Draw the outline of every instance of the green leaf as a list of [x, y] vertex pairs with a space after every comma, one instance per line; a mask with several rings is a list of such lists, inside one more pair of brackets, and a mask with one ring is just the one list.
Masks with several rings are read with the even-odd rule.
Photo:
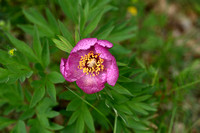
[[131, 102], [127, 104], [129, 105], [128, 106], [135, 112], [136, 112], [140, 113], [144, 115], [148, 115], [149, 113], [144, 109], [137, 104], [136, 104], [132, 102]]
[[155, 111], [157, 110], [153, 107], [152, 107], [149, 105], [145, 103], [140, 103], [142, 102], [138, 103], [134, 103], [135, 105], [140, 107], [146, 110], [151, 111]]
[[7, 82], [9, 79], [9, 71], [5, 69], [1, 68], [0, 69], [0, 83]]
[[[77, 10], [78, 4], [77, 5], [78, 1], [76, 0], [77, 1], [73, 0], [75, 1], [69, 0], [59, 0], [59, 2], [58, 0], [59, 4], [61, 7], [64, 13], [76, 24], [78, 24], [78, 18], [77, 20], [78, 16], [77, 18], [78, 13], [77, 15], [78, 8]], [[75, 3], [77, 4], [74, 4]]]
[[68, 124], [69, 125], [73, 124], [77, 119], [79, 117], [80, 113], [80, 111], [78, 110], [74, 112], [70, 118]]
[[70, 42], [71, 45], [72, 43], [72, 46], [76, 46], [75, 45], [74, 39], [72, 35], [67, 28], [68, 27], [64, 27], [66, 26], [60, 21], [58, 21], [60, 30], [61, 31], [63, 36]]
[[15, 70], [15, 71], [5, 69], [1, 68], [0, 69], [0, 83], [6, 82], [7, 83], [13, 83], [17, 81], [17, 80], [21, 80], [19, 81], [24, 82], [25, 79], [30, 77], [31, 76], [33, 72], [32, 71], [28, 71], [24, 70], [24, 71], [16, 69]]
[[49, 65], [50, 61], [49, 45], [47, 39], [44, 44], [44, 46], [42, 52], [42, 61], [45, 68]]
[[21, 115], [20, 118], [21, 120], [25, 120], [32, 117], [35, 113], [35, 110], [33, 109], [29, 109], [25, 110]]
[[33, 8], [31, 8], [27, 10], [23, 10], [23, 12], [27, 19], [34, 23], [39, 25], [42, 26], [48, 26], [44, 24], [47, 24], [46, 20], [44, 18], [38, 11]]
[[65, 52], [66, 52], [70, 53], [73, 47], [72, 46], [69, 41], [64, 38], [65, 37], [59, 36], [57, 36], [61, 39], [60, 40], [54, 39], [52, 39], [53, 41], [59, 49]]
[[20, 120], [19, 120], [17, 124], [17, 133], [26, 133], [26, 129], [24, 121]]
[[73, 47], [67, 39], [62, 36], [58, 35], [59, 38], [69, 49], [71, 51]]
[[94, 20], [91, 21], [88, 25], [83, 32], [84, 33], [82, 33], [84, 38], [88, 36], [92, 31], [94, 31], [100, 21], [102, 16], [104, 12], [104, 10], [102, 11], [100, 11], [94, 19]]
[[16, 120], [12, 120], [4, 117], [0, 117], [0, 130], [16, 122]]
[[38, 30], [36, 26], [34, 26], [34, 30], [33, 41], [33, 47], [34, 51], [38, 57], [40, 60], [41, 58], [42, 49], [40, 41], [39, 36]]
[[48, 118], [53, 118], [59, 115], [59, 112], [54, 111], [50, 111], [45, 113]]
[[134, 81], [129, 78], [123, 76], [119, 76], [118, 81], [119, 82], [132, 82]]
[[81, 114], [78, 118], [78, 119], [76, 123], [76, 133], [83, 133], [84, 129], [84, 120]]
[[147, 131], [149, 129], [147, 127], [140, 123], [131, 118], [128, 118], [128, 122], [127, 126], [130, 128], [133, 128], [137, 130], [143, 130]]
[[31, 128], [30, 129], [30, 133], [53, 133], [51, 132], [41, 125], [40, 121], [37, 120], [39, 119], [30, 119], [28, 122], [28, 126], [29, 124]]
[[45, 92], [45, 88], [44, 85], [40, 85], [42, 86], [40, 88], [36, 88], [32, 97], [30, 105], [31, 108], [35, 106], [44, 96]]
[[49, 75], [48, 73], [48, 78], [51, 82], [56, 83], [63, 83], [65, 80], [63, 76], [59, 73], [55, 71], [51, 72]]
[[112, 42], [118, 42], [126, 40], [131, 38], [135, 36], [135, 34], [133, 33], [131, 33], [137, 29], [137, 27], [126, 27], [123, 29], [118, 31], [114, 30], [113, 31], [109, 37], [107, 39]]
[[108, 28], [96, 36], [98, 39], [107, 39], [107, 38], [110, 34], [114, 28], [114, 26], [112, 26]]
[[54, 36], [54, 32], [48, 27], [48, 24], [42, 15], [36, 10], [32, 8], [31, 8], [27, 10], [23, 10], [23, 12], [26, 18], [33, 23], [38, 25], [39, 26], [39, 30], [42, 30], [45, 34], [46, 35], [50, 37]]
[[[28, 24], [24, 25], [26, 24], [21, 25], [20, 23], [19, 25], [16, 25], [25, 32], [32, 36], [34, 36], [34, 29], [32, 25]], [[41, 33], [40, 31], [40, 36], [42, 36]], [[44, 36], [44, 35], [43, 34], [43, 36]]]
[[133, 96], [128, 90], [119, 84], [118, 83], [114, 85], [116, 86], [112, 86], [108, 85], [107, 86], [120, 94], [125, 94], [126, 95]]
[[66, 110], [69, 111], [74, 111], [78, 110], [79, 106], [80, 107], [82, 103], [83, 102], [79, 99], [76, 98], [72, 100], [68, 105]]
[[120, 66], [126, 66], [129, 65], [121, 62], [120, 62], [117, 61], [117, 65]]
[[46, 84], [46, 88], [48, 93], [52, 100], [56, 102], [56, 90], [54, 85], [51, 81], [47, 81]]
[[55, 123], [51, 123], [50, 126], [47, 127], [47, 129], [54, 130], [60, 130], [64, 128], [64, 127]]
[[65, 52], [70, 53], [70, 52], [67, 46], [61, 41], [56, 39], [52, 39], [53, 42], [55, 43], [56, 47]]
[[[113, 49], [110, 49], [111, 52], [117, 55], [122, 54], [130, 54], [131, 52], [131, 50], [124, 47], [118, 44], [113, 44], [115, 45], [111, 48]], [[114, 41], [113, 40], [113, 42], [114, 42]]]
[[150, 95], [143, 95], [138, 97], [132, 98], [131, 102], [132, 101], [133, 102], [139, 102], [144, 101], [150, 98], [151, 97], [153, 96]]
[[129, 108], [126, 106], [128, 105], [122, 104], [118, 105], [115, 105], [115, 108], [119, 111], [120, 111], [129, 115], [132, 115], [133, 114]]
[[86, 124], [92, 132], [95, 132], [94, 123], [93, 118], [90, 112], [85, 104], [83, 106], [83, 114], [84, 120]]
[[7, 35], [12, 44], [18, 49], [16, 50], [18, 50], [30, 59], [30, 60], [35, 62], [36, 60], [37, 62], [37, 58], [36, 55], [35, 55], [30, 47], [22, 41], [19, 40], [13, 37], [11, 34], [7, 33]]
[[76, 28], [75, 31], [75, 43], [77, 44], [79, 42], [80, 38], [80, 34], [78, 30], [78, 28]]
[[55, 18], [51, 12], [47, 7], [46, 10], [46, 15], [51, 28], [51, 30], [52, 28], [55, 34], [59, 34], [59, 31], [57, 22]]
[[43, 127], [48, 128], [49, 127], [49, 123], [48, 118], [44, 115], [46, 114], [43, 114], [37, 113], [37, 117], [39, 121]]

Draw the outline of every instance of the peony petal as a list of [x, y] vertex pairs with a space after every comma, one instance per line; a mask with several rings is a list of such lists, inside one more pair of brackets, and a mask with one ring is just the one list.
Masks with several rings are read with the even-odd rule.
[[78, 67], [80, 58], [81, 58], [79, 54], [73, 53], [74, 54], [70, 54], [67, 60], [63, 58], [61, 59], [60, 70], [62, 74], [67, 81], [71, 82], [75, 81], [80, 78], [84, 75], [83, 70], [80, 70]]
[[113, 44], [110, 42], [106, 40], [98, 40], [97, 43], [98, 44], [104, 47], [110, 48], [113, 47]]
[[101, 75], [98, 76], [100, 77], [96, 76], [92, 76], [90, 77], [89, 75], [85, 75], [81, 78], [76, 81], [77, 84], [85, 93], [90, 94], [95, 93], [100, 91], [105, 87], [104, 85], [106, 81], [106, 73], [102, 73]]
[[107, 60], [112, 60], [113, 56], [112, 55], [108, 50], [107, 48], [103, 47], [100, 45], [97, 44], [93, 47], [95, 47], [95, 52], [100, 54], [100, 57]]
[[74, 53], [80, 50], [88, 50], [90, 47], [95, 45], [97, 41], [97, 38], [87, 38], [80, 40], [77, 44], [72, 50], [71, 53]]
[[116, 61], [114, 57], [112, 57], [112, 63], [110, 63], [112, 64], [106, 63], [110, 65], [105, 66], [107, 67], [107, 83], [113, 86], [115, 85], [119, 76], [119, 72], [118, 67]]

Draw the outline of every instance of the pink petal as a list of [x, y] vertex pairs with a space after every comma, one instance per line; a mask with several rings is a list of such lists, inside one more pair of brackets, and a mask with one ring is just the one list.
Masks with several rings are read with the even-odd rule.
[[119, 72], [117, 64], [115, 59], [113, 55], [112, 59], [112, 63], [106, 66], [107, 68], [107, 83], [113, 86], [115, 85], [119, 76]]
[[99, 53], [101, 58], [108, 60], [112, 60], [113, 56], [112, 55], [108, 50], [108, 48], [106, 48], [100, 45], [96, 44], [95, 47], [94, 45], [96, 53]]
[[113, 47], [113, 44], [110, 42], [106, 40], [98, 40], [97, 43], [98, 44], [104, 47], [110, 48]]
[[81, 58], [79, 54], [73, 53], [74, 54], [70, 54], [68, 58], [68, 59], [61, 58], [63, 59], [61, 59], [60, 70], [62, 74], [67, 81], [71, 82], [75, 81], [80, 78], [84, 75], [83, 70], [79, 69], [78, 67], [80, 58]]
[[76, 81], [77, 84], [85, 93], [90, 94], [95, 93], [100, 91], [105, 87], [104, 85], [106, 81], [106, 73], [103, 73], [103, 72], [97, 76], [91, 76], [91, 77], [88, 75], [86, 75]]
[[80, 50], [86, 50], [90, 48], [90, 47], [95, 45], [97, 41], [97, 38], [87, 38], [80, 40], [72, 50], [71, 53], [74, 53]]

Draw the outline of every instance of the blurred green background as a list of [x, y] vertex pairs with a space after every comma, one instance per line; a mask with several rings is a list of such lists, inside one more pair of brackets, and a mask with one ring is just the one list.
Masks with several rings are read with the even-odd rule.
[[[163, 133], [167, 132], [171, 133], [199, 133], [200, 131], [200, 73], [200, 16], [200, 1], [198, 0], [113, 0], [108, 0], [96, 1], [88, 0], [89, 6], [91, 8], [90, 13], [87, 18], [86, 24], [95, 18], [96, 9], [105, 10], [104, 14], [99, 13], [101, 19], [95, 31], [90, 34], [90, 37], [95, 37], [108, 40], [116, 45], [110, 51], [117, 59], [120, 70], [126, 63], [128, 68], [142, 69], [142, 74], [128, 75], [129, 79], [151, 85], [152, 89], [146, 94], [153, 94], [151, 101], [146, 100], [146, 104], [152, 103], [158, 109], [150, 113], [152, 115], [140, 117], [141, 119], [150, 120], [148, 124], [144, 122], [150, 130], [146, 131], [141, 130], [136, 130], [124, 131], [117, 128], [119, 132], [154, 132]], [[41, 38], [41, 43], [45, 43], [47, 39], [58, 38], [60, 31], [52, 24], [47, 23], [45, 28], [45, 22], [41, 21], [36, 12], [39, 12], [44, 18], [48, 19], [46, 8], [51, 11], [56, 20], [60, 20], [75, 37], [75, 42], [72, 38], [73, 45], [77, 42], [77, 29], [79, 26], [79, 39], [88, 37], [86, 34], [84, 37], [84, 25], [80, 25], [78, 18], [69, 15], [72, 11], [75, 15], [84, 12], [88, 10], [78, 10], [80, 6], [75, 2], [70, 5], [62, 7], [57, 0], [36, 0], [32, 1], [20, 0], [0, 0], [0, 47], [2, 51], [6, 51], [12, 56], [10, 52], [13, 48], [6, 34], [8, 32], [17, 38], [29, 44], [32, 44], [32, 36], [34, 36], [33, 25], [38, 26], [38, 31]], [[10, 103], [4, 103], [4, 97], [0, 95], [1, 104], [0, 109], [0, 127], [2, 133], [18, 131], [16, 124], [8, 119], [17, 119], [20, 114], [20, 108], [13, 107]], [[41, 66], [36, 64], [33, 73], [36, 73], [42, 77], [43, 73], [47, 73], [53, 70], [59, 72], [59, 64], [62, 57], [67, 57], [67, 54], [54, 47], [53, 41], [49, 41], [50, 53], [50, 64], [49, 68], [39, 71]], [[72, 114], [63, 113], [62, 109], [69, 105], [65, 100], [69, 101], [73, 100], [67, 97], [64, 101], [62, 98], [58, 100], [58, 105], [53, 109], [63, 114], [48, 120], [62, 125], [66, 128], [68, 126], [62, 123]], [[96, 124], [95, 128], [96, 132], [112, 132], [108, 125], [104, 127], [100, 124]], [[30, 127], [36, 125], [36, 121], [32, 120], [25, 128], [28, 133], [30, 131]], [[64, 85], [60, 84], [56, 86], [57, 94], [61, 94]], [[28, 81], [24, 79], [24, 83], [20, 85], [25, 88], [30, 85]], [[1, 58], [0, 67], [4, 68], [4, 60]], [[114, 112], [108, 119], [114, 122]], [[83, 5], [84, 9], [88, 6], [84, 0]], [[37, 21], [29, 15], [36, 15]], [[37, 76], [33, 77], [30, 82], [33, 80], [38, 80]], [[65, 128], [62, 132], [69, 132], [71, 131]], [[11, 92], [4, 93], [12, 97]], [[17, 49], [13, 54], [20, 54]], [[67, 83], [70, 87], [75, 85]], [[1, 84], [2, 90], [6, 88]], [[125, 83], [122, 82], [121, 85], [126, 86]], [[132, 74], [137, 72], [133, 69]], [[33, 115], [28, 118], [36, 117]], [[31, 68], [34, 65], [30, 64]], [[121, 78], [122, 81], [126, 80]]]

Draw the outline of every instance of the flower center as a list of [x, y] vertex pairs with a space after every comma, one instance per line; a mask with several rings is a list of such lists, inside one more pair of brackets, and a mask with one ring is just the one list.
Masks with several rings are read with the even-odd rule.
[[98, 75], [100, 71], [103, 71], [104, 69], [104, 65], [101, 64], [105, 61], [103, 59], [99, 57], [100, 54], [98, 53], [94, 54], [93, 51], [88, 52], [90, 53], [83, 55], [85, 56], [81, 56], [81, 59], [80, 59], [78, 68], [83, 70], [83, 73], [86, 73], [86, 75], [90, 74], [90, 78], [92, 76]]

